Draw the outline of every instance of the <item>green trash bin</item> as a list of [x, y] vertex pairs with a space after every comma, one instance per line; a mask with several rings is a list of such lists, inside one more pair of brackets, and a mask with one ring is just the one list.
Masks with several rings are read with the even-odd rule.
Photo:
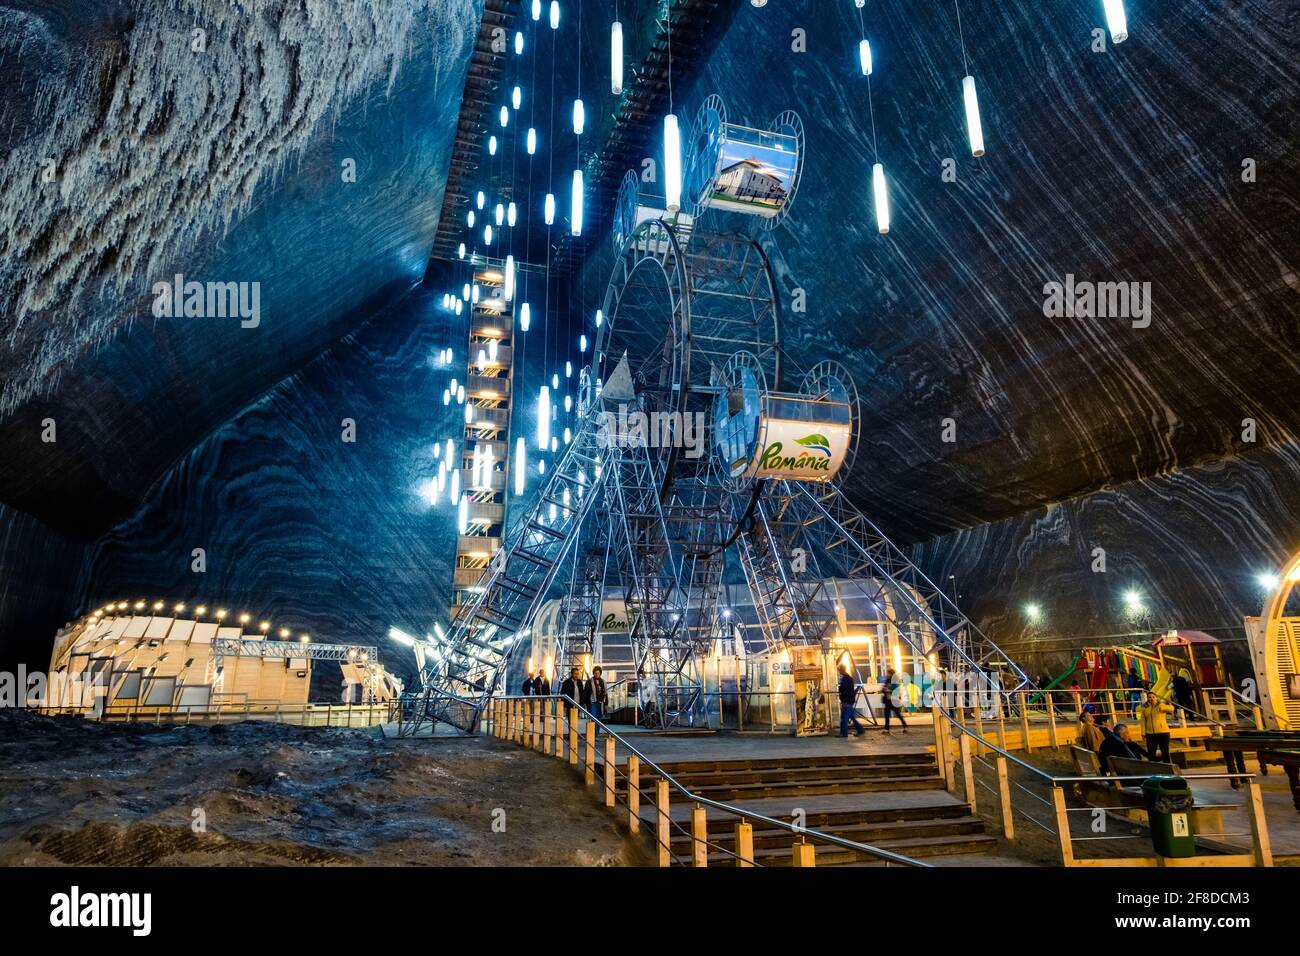
[[1156, 852], [1165, 858], [1187, 858], [1195, 855], [1195, 837], [1191, 812], [1194, 805], [1194, 796], [1185, 779], [1175, 775], [1155, 775], [1145, 779], [1141, 785], [1148, 813], [1153, 845]]

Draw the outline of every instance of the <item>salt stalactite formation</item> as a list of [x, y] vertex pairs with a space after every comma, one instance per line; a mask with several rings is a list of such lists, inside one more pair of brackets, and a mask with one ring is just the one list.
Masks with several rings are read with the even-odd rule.
[[[433, 30], [432, 51], [457, 48], [439, 41], [476, 16], [474, 0], [235, 0], [222, 4], [191, 0], [139, 0], [118, 43], [67, 51], [69, 62], [82, 64], [73, 76], [49, 75], [17, 144], [0, 163], [0, 293], [8, 320], [0, 353], [0, 415], [54, 384], [76, 357], [99, 345], [123, 324], [148, 315], [146, 293], [153, 282], [167, 279], [204, 234], [226, 231], [247, 212], [260, 185], [274, 179], [314, 136], [328, 129], [349, 101], [376, 82], [392, 84], [401, 66], [415, 51], [414, 30]], [[0, 39], [0, 57], [41, 30], [25, 15], [26, 28]], [[195, 29], [203, 30], [202, 49], [196, 49]]]

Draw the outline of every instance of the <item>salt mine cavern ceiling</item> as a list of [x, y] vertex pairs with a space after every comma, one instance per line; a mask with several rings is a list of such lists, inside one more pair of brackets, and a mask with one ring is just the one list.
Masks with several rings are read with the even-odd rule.
[[[431, 303], [451, 282], [453, 263], [429, 256], [450, 207], [444, 200], [485, 13], [483, 0], [308, 0], [304, 3], [68, 2], [9, 1], [0, 6], [0, 287], [5, 333], [0, 343], [0, 616], [6, 659], [40, 646], [59, 624], [114, 593], [188, 588], [183, 557], [200, 544], [221, 556], [205, 588], [293, 609], [322, 632], [384, 629], [394, 616], [420, 628], [445, 608], [446, 557], [405, 501], [406, 455], [428, 423], [411, 412], [417, 368], [449, 326]], [[968, 14], [966, 42], [981, 83], [988, 154], [971, 159], [954, 86], [962, 72], [952, 12], [942, 4], [877, 3], [871, 29], [889, 68], [876, 70], [870, 115], [855, 64], [859, 17], [852, 5], [673, 1], [673, 8], [709, 8], [711, 35], [678, 36], [677, 112], [692, 117], [707, 94], [723, 92], [741, 122], [763, 124], [787, 108], [800, 112], [809, 144], [796, 214], [764, 238], [787, 303], [782, 346], [805, 369], [831, 352], [854, 373], [866, 416], [850, 496], [903, 544], [930, 544], [940, 574], [971, 560], [944, 550], [947, 534], [1032, 577], [1060, 566], [1024, 552], [1038, 526], [1015, 523], [1065, 501], [1132, 518], [1159, 552], [1180, 547], [1153, 530], [1219, 525], [1191, 566], [1277, 561], [1300, 543], [1300, 502], [1273, 489], [1294, 488], [1300, 371], [1299, 10], [1290, 1], [1141, 3], [1141, 37], [1098, 55], [1090, 47], [1100, 5], [1066, 0], [981, 4]], [[179, 273], [260, 281], [261, 323], [158, 321], [149, 311], [153, 283]], [[601, 83], [599, 38], [614, 3], [585, 0], [587, 53], [557, 57], [555, 102], [584, 94], [591, 122], [582, 150], [599, 153], [616, 127], [617, 101]], [[1067, 279], [1149, 283], [1150, 322], [1046, 315], [1044, 285]], [[612, 258], [599, 235], [554, 278], [555, 328], [572, 329], [602, 298]], [[314, 422], [351, 416], [387, 444], [364, 464], [325, 461]], [[869, 175], [878, 155], [890, 169], [894, 227], [886, 238], [876, 231]], [[573, 164], [570, 145], [535, 156], [537, 185], [518, 201], [538, 206], [548, 165], [556, 183]], [[1230, 621], [1243, 590], [1218, 584], [1198, 611]], [[541, 130], [564, 123], [543, 82], [526, 77]], [[628, 17], [630, 49], [653, 42], [654, 16]], [[1223, 523], [1268, 513], [1281, 530], [1226, 532]], [[503, 91], [516, 81], [508, 49], [493, 73]], [[548, 254], [541, 229], [526, 247], [533, 262]], [[505, 167], [482, 154], [480, 173], [501, 180]], [[204, 53], [190, 48], [195, 23], [208, 31]], [[523, 11], [489, 0], [487, 17]], [[47, 420], [57, 423], [58, 441], [41, 440]], [[793, 30], [806, 31], [806, 50], [792, 49]], [[990, 591], [1006, 582], [985, 570]]]

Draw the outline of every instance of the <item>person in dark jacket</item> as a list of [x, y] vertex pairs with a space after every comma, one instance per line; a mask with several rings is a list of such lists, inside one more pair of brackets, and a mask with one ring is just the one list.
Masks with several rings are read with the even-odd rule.
[[1182, 710], [1189, 712], [1193, 710], [1193, 688], [1185, 673], [1180, 671], [1173, 679], [1171, 684], [1174, 700]]
[[561, 696], [570, 698], [577, 703], [586, 706], [584, 690], [584, 684], [581, 678], [579, 668], [575, 666], [571, 670], [570, 676], [563, 681], [559, 692]]
[[593, 668], [592, 676], [586, 685], [585, 697], [588, 702], [588, 708], [593, 717], [603, 720], [605, 707], [607, 700], [607, 687], [602, 675], [603, 671], [599, 665]]
[[1128, 708], [1130, 713], [1135, 715], [1138, 707], [1142, 703], [1144, 696], [1144, 683], [1138, 673], [1136, 667], [1131, 667], [1125, 679], [1125, 683], [1128, 693]]
[[881, 699], [885, 717], [885, 733], [890, 734], [890, 719], [892, 714], [897, 717], [904, 733], [906, 733], [908, 728], [901, 709], [894, 701], [894, 695], [900, 685], [896, 673], [893, 668], [888, 668], [887, 672], [882, 681], [881, 692]]
[[523, 682], [521, 690], [522, 696], [530, 696], [534, 694], [535, 686], [535, 672], [529, 671], [527, 676]]
[[1103, 726], [1103, 740], [1097, 752], [1100, 763], [1104, 773], [1115, 773], [1109, 763], [1111, 757], [1117, 757], [1128, 759], [1146, 759], [1147, 755], [1145, 750], [1130, 738], [1130, 731], [1126, 724], [1117, 724], [1113, 732], [1107, 727]]
[[844, 738], [848, 737], [848, 727], [851, 720], [854, 727], [855, 734], [859, 736], [864, 732], [864, 728], [858, 720], [856, 713], [856, 683], [848, 672], [847, 666], [842, 663], [838, 666], [839, 680], [838, 686], [840, 706], [840, 737]]
[[533, 696], [549, 696], [551, 693], [551, 687], [549, 681], [546, 676], [544, 671], [538, 673], [533, 683]]

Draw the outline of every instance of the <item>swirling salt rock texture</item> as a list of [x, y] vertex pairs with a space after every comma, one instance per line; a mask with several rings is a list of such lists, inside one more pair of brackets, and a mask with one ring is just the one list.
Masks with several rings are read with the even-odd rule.
[[[6, 302], [4, 338], [0, 343], [0, 437], [12, 452], [0, 466], [0, 498], [81, 539], [93, 538], [130, 510], [161, 473], [207, 432], [420, 279], [435, 231], [458, 107], [482, 0], [319, 0], [263, 3], [141, 2], [126, 4], [24, 4], [4, 11], [4, 70], [28, 96], [6, 100], [6, 131], [13, 145], [0, 170], [0, 298]], [[219, 319], [153, 319], [151, 286], [178, 273], [194, 280], [260, 282], [262, 319], [258, 329]], [[59, 443], [41, 444], [39, 421], [48, 416], [59, 422]], [[55, 160], [56, 181], [41, 181], [45, 158]], [[194, 28], [205, 30], [204, 52], [192, 50]], [[356, 163], [356, 182], [343, 181], [346, 160]]]
[[[149, 491], [206, 436], [420, 281], [436, 229], [468, 60], [483, 0], [306, 0], [302, 2], [52, 2], [0, 6], [0, 247], [0, 376], [4, 399], [0, 434], [0, 662], [12, 661], [20, 643], [29, 663], [43, 663], [54, 629], [80, 612], [81, 548], [135, 512]], [[154, 319], [150, 286], [178, 272], [193, 280], [261, 282], [261, 324], [253, 330], [223, 319]], [[43, 158], [56, 159], [56, 182], [40, 183]], [[193, 27], [206, 29], [206, 53], [190, 50]], [[41, 441], [44, 420], [57, 423], [57, 443]], [[342, 181], [347, 159], [356, 160], [356, 182]]]
[[[436, 366], [436, 355], [463, 325], [439, 307], [440, 293], [422, 291], [385, 310], [209, 435], [165, 476], [135, 513], [89, 548], [77, 605], [88, 608], [109, 600], [159, 596], [248, 612], [319, 640], [374, 643], [394, 670], [410, 672], [411, 655], [386, 639], [391, 625], [421, 635], [444, 616], [450, 600], [456, 536], [453, 510], [431, 506], [422, 493], [425, 482], [436, 475], [439, 461], [432, 451], [440, 436], [458, 435], [464, 409], [440, 402], [450, 371]], [[204, 548], [206, 572], [192, 573], [192, 550]], [[356, 442], [343, 442], [344, 419], [354, 421]]]

